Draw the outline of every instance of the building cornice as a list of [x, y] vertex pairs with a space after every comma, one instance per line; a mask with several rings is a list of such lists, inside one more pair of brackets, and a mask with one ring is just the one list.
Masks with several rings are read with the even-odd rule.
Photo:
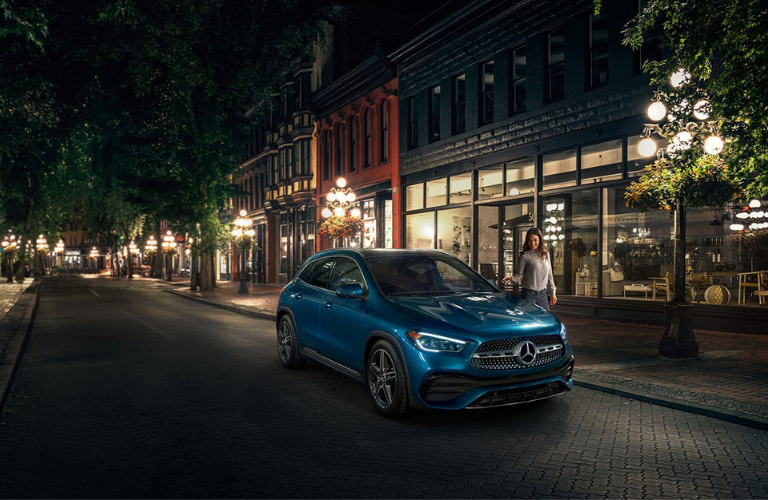
[[334, 82], [313, 95], [313, 112], [320, 118], [324, 118], [337, 111], [359, 98], [396, 77], [396, 70], [394, 65], [383, 56], [379, 54], [375, 54], [367, 59]]

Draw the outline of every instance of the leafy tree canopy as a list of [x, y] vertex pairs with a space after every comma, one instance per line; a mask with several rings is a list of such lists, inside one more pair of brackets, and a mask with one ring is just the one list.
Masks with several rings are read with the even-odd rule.
[[[711, 105], [711, 116], [717, 117], [716, 126], [727, 141], [726, 160], [734, 177], [744, 180], [747, 194], [753, 197], [768, 196], [768, 28], [768, 4], [763, 0], [648, 0], [646, 8], [626, 26], [624, 43], [636, 49], [642, 45], [646, 31], [659, 22], [663, 28], [663, 42], [668, 52], [667, 59], [657, 63], [647, 63], [646, 68], [652, 75], [652, 84], [662, 93], [668, 86], [669, 76], [680, 68], [685, 68], [691, 75], [692, 81], [704, 91]], [[597, 0], [596, 9], [601, 8]]]

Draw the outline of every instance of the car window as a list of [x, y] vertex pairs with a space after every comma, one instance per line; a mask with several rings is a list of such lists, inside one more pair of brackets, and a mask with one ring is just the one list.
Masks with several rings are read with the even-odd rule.
[[330, 280], [334, 262], [334, 258], [325, 258], [317, 261], [313, 267], [308, 279], [307, 283], [314, 286], [324, 288], [329, 288]]
[[362, 272], [356, 262], [351, 259], [342, 257], [337, 259], [331, 280], [331, 290], [336, 290], [341, 284], [359, 283], [365, 291], [366, 287]]
[[388, 295], [395, 294], [440, 294], [462, 292], [492, 292], [496, 291], [484, 279], [463, 263], [446, 255], [397, 255], [395, 256], [375, 256], [367, 259], [369, 267], [376, 281], [383, 292]]
[[308, 283], [311, 275], [312, 270], [316, 262], [317, 261], [315, 261], [306, 265], [301, 271], [298, 277], [301, 280]]

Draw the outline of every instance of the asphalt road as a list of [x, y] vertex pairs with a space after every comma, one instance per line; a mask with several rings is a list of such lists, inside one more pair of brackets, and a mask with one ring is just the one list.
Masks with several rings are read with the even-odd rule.
[[419, 412], [405, 420], [391, 421], [377, 415], [363, 386], [314, 364], [297, 371], [283, 369], [277, 357], [273, 324], [200, 304], [162, 291], [162, 285], [113, 280], [47, 279], [41, 288], [39, 309], [0, 422], [0, 498], [554, 498], [767, 498], [768, 490], [768, 432], [582, 388], [555, 399], [529, 405], [482, 411]]

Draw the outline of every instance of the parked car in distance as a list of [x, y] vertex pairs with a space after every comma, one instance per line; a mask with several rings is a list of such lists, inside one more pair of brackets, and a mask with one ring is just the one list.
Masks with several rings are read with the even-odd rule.
[[494, 407], [542, 400], [571, 390], [574, 358], [564, 327], [552, 314], [538, 306], [503, 292], [464, 263], [442, 250], [369, 249], [339, 248], [320, 252], [308, 259], [294, 278], [282, 290], [276, 311], [277, 348], [284, 367], [297, 368], [308, 358], [347, 375], [366, 385], [377, 411], [388, 417], [402, 417], [412, 408], [456, 410]]

